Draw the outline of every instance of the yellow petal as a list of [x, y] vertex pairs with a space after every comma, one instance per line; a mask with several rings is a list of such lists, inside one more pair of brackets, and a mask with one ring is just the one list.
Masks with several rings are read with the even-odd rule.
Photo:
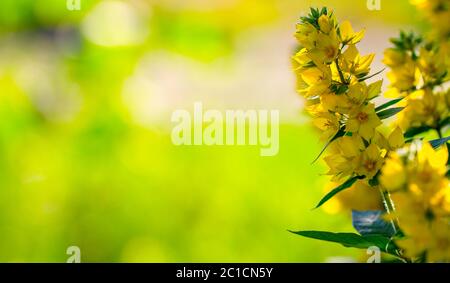
[[314, 68], [309, 68], [302, 72], [301, 75], [302, 79], [309, 85], [312, 85], [318, 82], [323, 73], [318, 68], [312, 67]]
[[342, 40], [344, 41], [348, 40], [353, 36], [354, 32], [352, 26], [350, 22], [346, 20], [340, 24], [340, 32]]
[[323, 15], [319, 17], [318, 22], [320, 28], [322, 32], [327, 33], [329, 33], [332, 28], [332, 24], [328, 16], [327, 15]]
[[345, 52], [343, 54], [344, 58], [348, 61], [353, 61], [359, 54], [359, 52], [355, 45], [349, 45]]
[[364, 139], [368, 141], [369, 140], [373, 137], [374, 133], [374, 127], [368, 123], [364, 123], [362, 124], [361, 124], [359, 129], [359, 133]]
[[373, 143], [372, 144], [371, 143], [367, 149], [366, 149], [365, 153], [370, 160], [379, 160], [380, 158], [380, 151], [377, 145]]
[[382, 79], [373, 83], [368, 86], [368, 97], [366, 98], [370, 99], [375, 97], [379, 94], [381, 93], [381, 89], [383, 81]]
[[396, 127], [393, 132], [389, 135], [388, 139], [389, 145], [392, 149], [396, 149], [402, 147], [404, 144], [404, 138], [402, 130], [398, 127]]

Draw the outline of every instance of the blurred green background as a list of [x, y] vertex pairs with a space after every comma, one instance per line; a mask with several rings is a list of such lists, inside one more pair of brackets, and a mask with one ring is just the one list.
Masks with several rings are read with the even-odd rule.
[[[297, 93], [289, 59], [296, 46], [293, 36], [296, 21], [309, 7], [326, 5], [334, 10], [339, 20], [350, 19], [356, 29], [367, 28], [366, 39], [360, 44], [362, 53], [377, 52], [373, 70], [381, 69], [382, 50], [388, 46], [388, 38], [397, 34], [398, 29], [421, 29], [419, 17], [408, 1], [381, 1], [381, 11], [368, 11], [365, 1], [233, 0], [151, 0], [109, 1], [81, 0], [81, 11], [71, 11], [66, 8], [66, 0], [1, 0], [0, 8], [0, 262], [65, 262], [67, 246], [80, 246], [82, 262], [314, 262], [333, 261], [341, 257], [361, 258], [361, 253], [338, 246], [301, 238], [288, 233], [286, 229], [315, 229], [337, 231], [352, 231], [347, 215], [333, 215], [311, 209], [323, 194], [324, 168], [321, 164], [310, 164], [322, 146], [302, 110], [302, 102]], [[258, 147], [175, 147], [170, 140], [172, 112], [178, 108], [192, 110], [194, 101], [202, 101], [205, 107], [216, 109], [280, 109], [280, 153], [274, 157], [260, 157]]]

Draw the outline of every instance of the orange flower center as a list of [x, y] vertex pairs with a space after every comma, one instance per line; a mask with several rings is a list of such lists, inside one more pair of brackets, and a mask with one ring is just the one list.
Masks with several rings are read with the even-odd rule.
[[368, 118], [368, 114], [364, 112], [360, 112], [357, 116], [358, 121], [362, 122], [360, 123], [367, 122]]
[[376, 167], [376, 161], [370, 160], [366, 160], [364, 164], [365, 169], [369, 172], [374, 170]]
[[335, 47], [331, 45], [330, 45], [326, 47], [325, 47], [324, 51], [327, 58], [332, 59], [335, 57], [336, 53], [336, 51], [337, 51]]

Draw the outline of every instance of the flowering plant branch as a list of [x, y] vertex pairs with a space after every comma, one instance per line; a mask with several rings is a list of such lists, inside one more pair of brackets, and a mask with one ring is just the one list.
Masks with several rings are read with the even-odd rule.
[[[366, 248], [373, 246], [406, 262], [423, 261], [450, 261], [450, 184], [448, 178], [448, 137], [444, 138], [444, 130], [449, 125], [450, 91], [443, 88], [450, 77], [449, 34], [442, 32], [426, 41], [412, 33], [400, 33], [400, 37], [392, 40], [394, 47], [386, 50], [384, 62], [390, 69], [388, 76], [391, 83], [385, 97], [394, 98], [376, 107], [374, 101], [381, 93], [382, 79], [368, 84], [368, 81], [380, 72], [371, 74], [371, 65], [375, 54], [361, 55], [356, 47], [364, 36], [364, 30], [355, 32], [348, 21], [339, 23], [332, 12], [326, 8], [312, 9], [309, 15], [301, 18], [295, 34], [301, 48], [293, 57], [294, 69], [297, 79], [297, 90], [306, 100], [306, 111], [313, 117], [313, 123], [321, 132], [321, 138], [326, 144], [316, 160], [323, 154], [334, 186], [319, 202], [315, 208], [321, 207], [333, 199], [338, 199], [345, 191], [356, 190], [369, 192], [360, 198], [384, 202], [384, 211], [353, 211], [353, 223], [359, 234], [312, 231], [293, 232], [302, 236], [340, 243], [347, 247]], [[444, 13], [449, 13], [448, 1], [444, 0], [419, 1], [422, 9], [430, 8], [422, 2], [445, 2]], [[437, 131], [437, 138], [427, 142], [420, 139], [430, 130]], [[391, 123], [382, 122], [389, 118], [397, 118]], [[373, 191], [378, 191], [382, 194], [375, 197]]]

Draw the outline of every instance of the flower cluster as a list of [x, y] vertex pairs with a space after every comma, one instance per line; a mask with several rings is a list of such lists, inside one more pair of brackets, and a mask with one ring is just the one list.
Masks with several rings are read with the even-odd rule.
[[395, 47], [385, 50], [384, 62], [390, 69], [388, 76], [391, 84], [387, 95], [398, 97], [402, 100], [398, 104], [404, 107], [394, 124], [399, 125], [405, 132], [405, 137], [412, 139], [419, 135], [430, 133], [441, 138], [442, 145], [439, 150], [434, 150], [428, 142], [410, 144], [398, 151], [390, 153], [382, 169], [380, 181], [384, 188], [389, 191], [396, 210], [390, 212], [389, 217], [396, 222], [405, 236], [395, 242], [401, 247], [408, 258], [429, 261], [450, 261], [450, 183], [448, 179], [448, 148], [447, 139], [442, 139], [450, 122], [450, 90], [445, 87], [450, 78], [450, 25], [448, 21], [450, 14], [450, 0], [413, 0], [419, 9], [423, 11], [431, 23], [433, 30], [426, 40], [411, 33], [407, 34], [402, 32], [399, 37], [391, 40]]
[[397, 240], [397, 244], [404, 249], [406, 257], [417, 258], [424, 257], [429, 261], [450, 261], [450, 183], [446, 176], [448, 156], [447, 148], [443, 147], [435, 151], [428, 142], [422, 144], [420, 150], [415, 150], [416, 144], [411, 145], [401, 154], [392, 151], [383, 167], [380, 179], [382, 186], [389, 191], [395, 206], [395, 210], [388, 217], [396, 219], [402, 231], [407, 237]]
[[[450, 183], [448, 179], [448, 138], [443, 138], [450, 121], [450, 90], [445, 88], [450, 78], [450, 57], [444, 33], [440, 32], [438, 39], [426, 41], [412, 33], [400, 33], [400, 37], [391, 40], [395, 47], [386, 50], [383, 62], [390, 68], [388, 75], [390, 86], [385, 96], [394, 98], [377, 107], [373, 101], [381, 92], [382, 80], [366, 82], [377, 74], [370, 74], [374, 54], [361, 55], [356, 46], [364, 36], [364, 30], [355, 32], [348, 20], [339, 24], [331, 11], [324, 9], [312, 9], [309, 15], [300, 19], [295, 35], [301, 48], [293, 57], [298, 92], [306, 99], [306, 110], [313, 118], [313, 123], [322, 133], [321, 139], [326, 142], [324, 160], [329, 169], [327, 174], [331, 176], [331, 184], [334, 188], [318, 203], [317, 208], [335, 196], [340, 197], [340, 206], [356, 210], [368, 210], [354, 212], [354, 225], [359, 234], [352, 236], [352, 241], [361, 240], [355, 247], [359, 247], [369, 241], [364, 233], [378, 234], [374, 245], [379, 244], [385, 251], [406, 261], [450, 261]], [[348, 244], [347, 236], [315, 231], [298, 231], [298, 235]], [[441, 13], [439, 3], [448, 11], [448, 1], [415, 1], [424, 9], [431, 9], [429, 13]], [[416, 137], [432, 130], [439, 139], [424, 142]], [[382, 120], [396, 116], [387, 135], [382, 126]], [[384, 204], [384, 212], [380, 208], [380, 203]], [[358, 203], [353, 202], [355, 198], [359, 199]], [[384, 219], [379, 217], [385, 213]], [[380, 222], [376, 223], [377, 216]]]
[[306, 109], [313, 117], [313, 124], [322, 131], [322, 139], [329, 142], [327, 150], [327, 155], [324, 159], [329, 168], [328, 174], [333, 176], [332, 181], [338, 181], [344, 178], [357, 176], [368, 181], [377, 174], [383, 163], [383, 159], [388, 150], [394, 149], [403, 145], [403, 136], [400, 129], [395, 129], [387, 139], [377, 128], [382, 124], [380, 113], [386, 113], [377, 109], [372, 101], [381, 91], [382, 79], [369, 84], [365, 81], [371, 77], [370, 69], [374, 54], [361, 55], [355, 45], [364, 37], [364, 30], [355, 32], [348, 21], [338, 24], [333, 14], [325, 8], [321, 10], [311, 9], [311, 14], [306, 17], [301, 18], [301, 22], [297, 25], [296, 37], [302, 48], [295, 54], [294, 59], [298, 91], [306, 100], [307, 105]]
[[450, 78], [450, 55], [447, 49], [438, 41], [423, 42], [423, 39], [411, 33], [407, 34], [401, 31], [399, 38], [395, 38], [391, 40], [395, 47], [385, 50], [383, 62], [390, 68], [388, 77], [391, 84], [385, 96], [404, 99], [398, 103], [406, 109], [399, 114], [396, 123], [405, 131], [412, 130], [423, 127], [440, 130], [442, 123], [450, 114], [450, 91], [443, 91], [441, 86], [447, 82]]

